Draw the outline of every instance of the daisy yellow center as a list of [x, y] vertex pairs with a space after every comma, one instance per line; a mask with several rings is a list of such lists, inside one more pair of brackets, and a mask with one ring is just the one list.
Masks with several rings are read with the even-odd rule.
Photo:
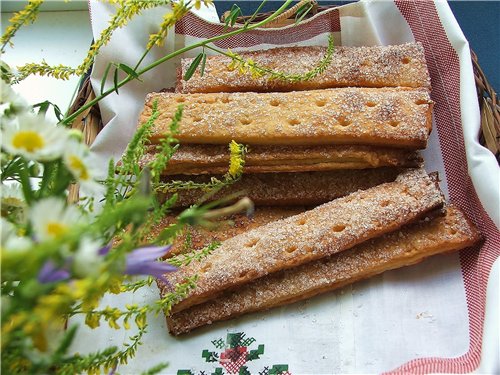
[[33, 131], [21, 131], [14, 135], [12, 142], [13, 146], [19, 149], [24, 149], [29, 152], [33, 152], [43, 148], [45, 143], [43, 138], [37, 132]]
[[71, 155], [69, 159], [70, 168], [76, 172], [81, 180], [88, 180], [89, 178], [89, 174], [87, 168], [80, 158], [76, 157], [77, 156]]
[[65, 233], [67, 229], [67, 226], [59, 222], [49, 222], [47, 225], [46, 229], [48, 234], [53, 237], [57, 237]]

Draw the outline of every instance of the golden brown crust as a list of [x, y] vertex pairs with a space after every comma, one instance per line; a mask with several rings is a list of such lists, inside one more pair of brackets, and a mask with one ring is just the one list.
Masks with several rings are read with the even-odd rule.
[[[178, 236], [174, 240], [171, 250], [167, 253], [166, 257], [170, 257], [194, 250], [199, 250], [215, 241], [220, 242], [261, 226], [282, 219], [304, 212], [308, 208], [297, 206], [295, 207], [257, 207], [253, 215], [249, 216], [242, 214], [238, 214], [224, 218], [217, 227], [209, 229], [199, 226], [193, 227], [189, 226]], [[159, 224], [151, 228], [148, 238], [155, 239], [163, 229], [176, 222], [177, 215], [171, 214], [163, 217]]]
[[[401, 169], [388, 167], [363, 170], [343, 170], [320, 172], [283, 173], [244, 174], [239, 181], [221, 190], [209, 199], [215, 200], [239, 193], [248, 197], [258, 206], [295, 206], [318, 205], [346, 195], [359, 190], [367, 189], [382, 183], [394, 181]], [[175, 207], [185, 207], [197, 203], [206, 194], [201, 189], [179, 190]], [[210, 181], [210, 176], [171, 176], [164, 182], [173, 181], [192, 181], [196, 183], [205, 183]], [[160, 194], [160, 200], [171, 195], [167, 193], [164, 195]]]
[[153, 102], [157, 101], [160, 113], [152, 130], [151, 138], [153, 142], [157, 142], [168, 132], [171, 119], [180, 103], [185, 106], [177, 137], [181, 143], [227, 144], [233, 140], [250, 145], [309, 145], [332, 144], [363, 144], [415, 149], [425, 147], [432, 125], [431, 111], [433, 106], [427, 89], [385, 88], [376, 89], [366, 88], [341, 88], [298, 92], [276, 93], [231, 93], [191, 94], [155, 93], [148, 94], [143, 112], [140, 117], [140, 124], [145, 123], [151, 114]]
[[[257, 145], [248, 147], [248, 151], [245, 157], [245, 173], [293, 172], [316, 171], [322, 171], [338, 169], [354, 169], [375, 168], [387, 166], [404, 167], [416, 167], [422, 164], [422, 159], [418, 151], [362, 145], [323, 145], [315, 146]], [[227, 171], [230, 155], [227, 145], [203, 145], [183, 144], [173, 155], [163, 173], [167, 175], [178, 174], [223, 174]], [[147, 146], [145, 156], [138, 162], [142, 168], [156, 158], [156, 145]]]
[[197, 287], [185, 299], [174, 306], [174, 311], [179, 311], [193, 305], [201, 303], [229, 288], [233, 288], [270, 273], [285, 269], [346, 250], [364, 241], [395, 230], [408, 223], [443, 205], [444, 199], [436, 185], [422, 169], [406, 171], [399, 175], [396, 181], [379, 185], [369, 189], [353, 193], [298, 215], [274, 222], [227, 240], [210, 255], [200, 262], [194, 262], [166, 276], [172, 285], [182, 282], [186, 277], [198, 275]]
[[[331, 62], [323, 73], [310, 80], [295, 82], [280, 80], [270, 80], [266, 77], [254, 77], [250, 74], [240, 74], [238, 70], [231, 70], [227, 68], [231, 61], [229, 57], [222, 56], [214, 56], [207, 58], [203, 78], [198, 71], [187, 81], [179, 79], [176, 89], [178, 92], [189, 93], [251, 91], [259, 92], [302, 90], [342, 87], [396, 87], [401, 86], [430, 88], [430, 79], [425, 59], [424, 50], [420, 43], [408, 43], [403, 45], [354, 47], [336, 46], [333, 55]], [[302, 74], [311, 70], [322, 58], [326, 51], [326, 47], [285, 47], [266, 50], [240, 53], [244, 59], [250, 58], [260, 66], [289, 74]], [[188, 58], [182, 60], [179, 74], [181, 77], [191, 64], [193, 59]]]
[[366, 242], [351, 249], [324, 259], [299, 266], [288, 270], [265, 276], [234, 291], [226, 293], [217, 298], [174, 314], [167, 319], [169, 331], [175, 335], [185, 333], [197, 327], [251, 312], [259, 311], [305, 299], [318, 294], [333, 290], [362, 279], [393, 269], [416, 263], [429, 256], [445, 252], [454, 251], [471, 246], [480, 240], [480, 234], [457, 207], [448, 207], [446, 216], [423, 221], [417, 224], [405, 227], [400, 230]]

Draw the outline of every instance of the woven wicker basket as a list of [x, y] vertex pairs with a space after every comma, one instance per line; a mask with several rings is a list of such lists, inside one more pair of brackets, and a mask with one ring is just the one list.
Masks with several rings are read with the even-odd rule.
[[[473, 51], [471, 51], [472, 60], [479, 104], [481, 113], [481, 130], [479, 136], [480, 143], [493, 152], [500, 165], [500, 102], [493, 88], [489, 83], [479, 64], [477, 57]], [[102, 122], [100, 112], [98, 106], [93, 106], [77, 117], [73, 123], [73, 128], [79, 129], [83, 132], [86, 144], [90, 145], [104, 126]], [[79, 108], [90, 101], [95, 98], [90, 81], [88, 76], [83, 82], [78, 94], [69, 112], [73, 113]], [[266, 27], [277, 27], [287, 25], [294, 22], [295, 14], [306, 2], [310, 2], [310, 0], [303, 0], [279, 16], [271, 23]], [[308, 16], [310, 16], [330, 7], [324, 7], [314, 4]], [[270, 15], [270, 13], [262, 13], [253, 18], [253, 23], [261, 20]], [[243, 16], [237, 19], [237, 23], [243, 23], [247, 21], [249, 17]], [[228, 13], [226, 12], [221, 18], [222, 23]], [[77, 194], [76, 187], [72, 194]]]

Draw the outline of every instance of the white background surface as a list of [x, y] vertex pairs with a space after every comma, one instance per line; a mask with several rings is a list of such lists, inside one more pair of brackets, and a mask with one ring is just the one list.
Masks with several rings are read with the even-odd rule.
[[[370, 372], [388, 370], [401, 364], [400, 358], [391, 363], [391, 346], [397, 348], [411, 343], [390, 342], [392, 333], [408, 327], [413, 331], [427, 332], [423, 343], [412, 343], [420, 349], [410, 355], [408, 359], [432, 354], [433, 344], [427, 340], [446, 331], [462, 336], [467, 333], [460, 330], [467, 329], [467, 316], [463, 320], [463, 326], [447, 327], [437, 332], [434, 327], [436, 319], [446, 324], [446, 315], [453, 310], [444, 299], [441, 309], [430, 311], [426, 309], [426, 295], [421, 296], [421, 301], [412, 301], [410, 309], [407, 300], [396, 301], [391, 307], [380, 304], [380, 293], [384, 293], [384, 281], [403, 289], [410, 296], [416, 280], [430, 291], [446, 298], [453, 291], [449, 289], [460, 286], [456, 283], [442, 285], [441, 278], [456, 277], [457, 256], [451, 257], [437, 257], [415, 267], [404, 270], [398, 270], [315, 299], [261, 314], [256, 314], [220, 325], [220, 331], [242, 325], [252, 328], [252, 335], [257, 337], [257, 343], [265, 343], [269, 361], [289, 363], [291, 371], [298, 372], [303, 361], [294, 354], [300, 351], [304, 342], [316, 341], [321, 355], [309, 359], [323, 369], [334, 359], [339, 366], [328, 372], [346, 372], [362, 368]], [[39, 61], [44, 57], [48, 63], [59, 63], [75, 66], [81, 62], [92, 40], [88, 12], [50, 12], [42, 13], [37, 23], [21, 30], [14, 40], [15, 49], [6, 53], [5, 60], [13, 66], [28, 62]], [[183, 353], [190, 353], [191, 357], [201, 364], [201, 349], [209, 348], [208, 344], [218, 333], [202, 331], [194, 335], [194, 340], [187, 339], [173, 340], [167, 335], [163, 317], [150, 318], [150, 331], [135, 361], [121, 371], [125, 373], [135, 373], [159, 361], [171, 362], [170, 372], [183, 368], [189, 368], [189, 363], [183, 362]], [[477, 373], [498, 373], [498, 336], [499, 328], [498, 299], [499, 263], [498, 259], [490, 278], [485, 334], [486, 338], [482, 364]], [[58, 104], [64, 111], [69, 104], [77, 83], [76, 77], [66, 83], [54, 79], [32, 77], [20, 84], [17, 89], [32, 103], [48, 99]], [[380, 336], [364, 349], [373, 353], [370, 357], [358, 352], [359, 344], [354, 339], [360, 336], [352, 330], [359, 326], [361, 316], [377, 310], [384, 318], [376, 329]], [[133, 333], [100, 329], [80, 338], [79, 350], [95, 350], [98, 342], [102, 346], [118, 344]], [[280, 325], [290, 333], [303, 339], [291, 342], [281, 343], [266, 327]], [[117, 303], [136, 302], [158, 298], [154, 289], [130, 297], [126, 302], [122, 295]], [[448, 355], [464, 352], [463, 342], [451, 340]], [[284, 322], [283, 317], [291, 315], [305, 322], [299, 326], [291, 326]], [[404, 311], [403, 326], [392, 322], [402, 321], [391, 316], [396, 313], [399, 318]], [[326, 305], [332, 309], [330, 314], [318, 314]], [[2, 29], [6, 24], [9, 14], [2, 14]], [[426, 274], [432, 276], [422, 280], [420, 275], [424, 267]], [[321, 337], [310, 336], [313, 331], [324, 333]], [[442, 261], [449, 262], [449, 267], [442, 267]], [[415, 318], [422, 313], [421, 318]]]

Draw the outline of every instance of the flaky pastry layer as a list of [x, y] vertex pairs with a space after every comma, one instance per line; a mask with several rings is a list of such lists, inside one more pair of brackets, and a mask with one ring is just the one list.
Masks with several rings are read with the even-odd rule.
[[417, 149], [425, 147], [432, 125], [432, 102], [427, 89], [382, 88], [378, 89], [366, 88], [339, 88], [298, 92], [276, 93], [227, 93], [193, 94], [153, 93], [147, 95], [144, 109], [140, 117], [140, 124], [145, 123], [151, 115], [153, 103], [157, 102], [159, 114], [151, 133], [151, 142], [157, 142], [170, 131], [170, 122], [179, 104], [183, 104], [184, 108], [183, 114], [176, 137], [181, 143], [210, 144], [227, 144], [233, 140], [247, 145], [272, 145], [366, 144], [388, 147]]
[[406, 171], [399, 175], [395, 181], [379, 185], [366, 190], [359, 191], [325, 204], [301, 214], [277, 221], [227, 240], [211, 254], [199, 262], [193, 262], [173, 273], [165, 275], [171, 285], [179, 284], [187, 277], [198, 275], [197, 287], [184, 299], [173, 307], [174, 312], [203, 302], [226, 290], [249, 282], [262, 276], [343, 251], [367, 240], [395, 230], [440, 207], [444, 204], [444, 198], [436, 183], [421, 169]]
[[[212, 56], [207, 58], [203, 76], [197, 71], [187, 82], [182, 78], [194, 59], [190, 58], [182, 59], [176, 91], [186, 93], [253, 91], [257, 92], [302, 90], [352, 86], [365, 87], [396, 87], [401, 86], [430, 88], [430, 78], [426, 64], [423, 46], [419, 43], [407, 43], [407, 44], [388, 46], [372, 46], [354, 47], [336, 46], [330, 63], [323, 73], [312, 79], [294, 82], [276, 79], [270, 80], [268, 76], [256, 77], [249, 74], [240, 74], [238, 69], [228, 69], [232, 59], [225, 56]], [[241, 53], [241, 58], [253, 60], [258, 66], [287, 74], [303, 74], [314, 68], [326, 53], [326, 47], [308, 47], [288, 47]]]
[[404, 227], [397, 231], [363, 243], [351, 249], [320, 260], [311, 262], [288, 270], [268, 275], [209, 301], [174, 314], [167, 318], [168, 328], [172, 334], [177, 335], [188, 332], [195, 328], [251, 312], [260, 311], [308, 298], [315, 295], [336, 289], [359, 280], [393, 269], [417, 263], [427, 257], [440, 253], [459, 250], [471, 246], [480, 239], [479, 233], [458, 208], [449, 206], [444, 217], [438, 217], [409, 226]]
[[[422, 164], [422, 158], [417, 151], [402, 149], [362, 145], [323, 145], [315, 146], [258, 145], [249, 146], [245, 158], [245, 173], [294, 172], [335, 170], [336, 169], [356, 169], [375, 168], [387, 166], [404, 167], [416, 167]], [[223, 174], [228, 170], [230, 155], [227, 145], [203, 145], [183, 144], [173, 155], [163, 173], [167, 175], [178, 174]], [[138, 162], [142, 168], [147, 165], [157, 156], [156, 145], [147, 146], [145, 156]]]

